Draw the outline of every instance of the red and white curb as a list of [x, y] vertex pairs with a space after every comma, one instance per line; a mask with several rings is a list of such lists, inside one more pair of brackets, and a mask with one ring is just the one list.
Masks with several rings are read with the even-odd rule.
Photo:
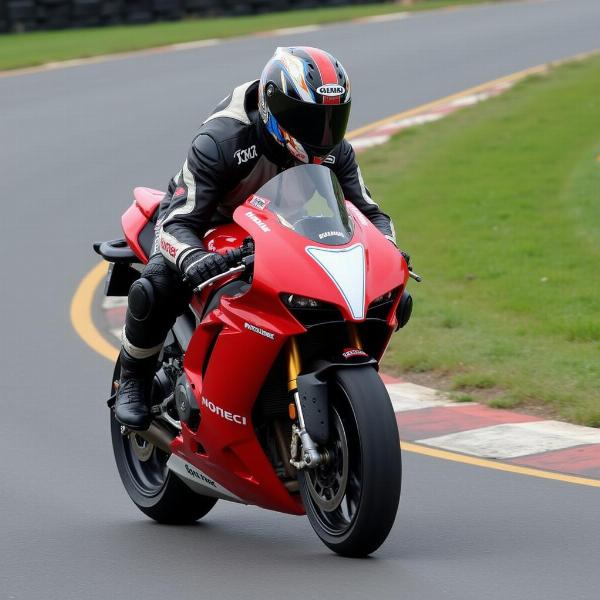
[[488, 87], [481, 89], [476, 92], [452, 99], [444, 100], [407, 117], [389, 120], [368, 130], [351, 139], [351, 143], [357, 153], [363, 150], [388, 142], [393, 135], [405, 129], [437, 121], [454, 112], [466, 107], [471, 106], [503, 93], [515, 84], [511, 79], [492, 83]]
[[508, 411], [495, 409], [476, 403], [456, 403], [443, 393], [433, 389], [409, 383], [399, 382], [391, 383], [388, 376], [386, 383], [395, 410], [401, 438], [430, 447], [481, 458], [494, 459], [519, 465], [600, 479], [600, 430]]

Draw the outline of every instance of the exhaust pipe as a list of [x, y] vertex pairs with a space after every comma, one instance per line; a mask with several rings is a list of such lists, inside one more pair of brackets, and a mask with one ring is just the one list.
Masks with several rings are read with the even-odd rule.
[[141, 431], [136, 431], [135, 433], [150, 443], [159, 448], [168, 454], [172, 453], [170, 446], [171, 442], [176, 438], [175, 434], [165, 426], [155, 421], [153, 421], [147, 430]]

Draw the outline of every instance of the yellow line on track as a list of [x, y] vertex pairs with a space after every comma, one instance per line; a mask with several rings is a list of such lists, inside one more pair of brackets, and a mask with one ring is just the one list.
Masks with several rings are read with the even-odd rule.
[[77, 333], [88, 346], [111, 362], [115, 361], [118, 355], [118, 350], [104, 338], [95, 325], [92, 314], [93, 301], [97, 289], [107, 274], [108, 264], [103, 261], [95, 266], [92, 270], [88, 272], [80, 283], [72, 299], [70, 310], [71, 323]]
[[[96, 290], [103, 280], [107, 271], [106, 262], [101, 262], [85, 275], [78, 287], [72, 300], [70, 314], [72, 324], [76, 332], [88, 346], [107, 359], [114, 362], [118, 354], [118, 349], [105, 339], [93, 322], [92, 305]], [[600, 487], [600, 480], [591, 479], [489, 460], [432, 448], [409, 442], [401, 442], [404, 451], [490, 469], [591, 487]], [[455, 100], [474, 94], [501, 83], [513, 83], [531, 75], [546, 72], [551, 65], [544, 64], [520, 71], [470, 88], [374, 122], [354, 130], [347, 135], [347, 139], [354, 139], [387, 124], [410, 117]], [[599, 52], [595, 51], [577, 55], [567, 60], [581, 60]]]
[[600, 488], [600, 480], [591, 479], [583, 477], [542, 470], [534, 468], [510, 464], [461, 454], [429, 447], [410, 442], [402, 441], [401, 445], [403, 450], [414, 453], [445, 460], [496, 470], [534, 477], [559, 481], [591, 487], [596, 487]]

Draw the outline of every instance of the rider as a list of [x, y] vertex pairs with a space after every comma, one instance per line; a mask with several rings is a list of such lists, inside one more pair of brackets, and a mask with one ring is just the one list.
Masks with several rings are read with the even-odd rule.
[[167, 194], [161, 203], [153, 253], [140, 278], [131, 286], [120, 355], [121, 377], [115, 405], [115, 419], [131, 429], [147, 429], [151, 420], [149, 401], [150, 389], [159, 353], [170, 328], [189, 303], [192, 289], [209, 278], [228, 269], [224, 256], [206, 250], [201, 239], [208, 229], [231, 220], [234, 209], [267, 181], [285, 169], [304, 163], [323, 164], [335, 173], [347, 198], [395, 245], [395, 232], [390, 218], [379, 209], [366, 188], [351, 145], [344, 138], [351, 107], [350, 81], [342, 64], [328, 52], [310, 47], [278, 48], [263, 70], [260, 80], [242, 84], [221, 102], [203, 124], [193, 141], [182, 169], [170, 182]]

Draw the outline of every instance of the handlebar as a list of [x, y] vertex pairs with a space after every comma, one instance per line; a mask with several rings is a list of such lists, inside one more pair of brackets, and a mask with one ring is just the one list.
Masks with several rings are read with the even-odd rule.
[[[200, 284], [193, 290], [195, 293], [199, 293], [207, 287], [224, 278], [237, 273], [241, 273], [252, 267], [254, 262], [254, 253], [249, 253], [242, 257], [240, 263], [235, 266], [233, 266], [226, 271], [210, 278]], [[417, 282], [421, 282], [422, 278], [421, 276], [409, 269], [409, 276]]]

